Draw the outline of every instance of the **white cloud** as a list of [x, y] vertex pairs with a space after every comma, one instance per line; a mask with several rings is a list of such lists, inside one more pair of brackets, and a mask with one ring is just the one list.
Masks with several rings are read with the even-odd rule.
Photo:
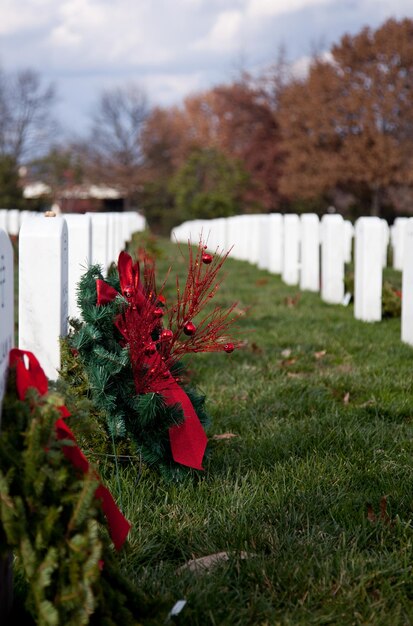
[[218, 16], [212, 28], [207, 36], [194, 43], [193, 48], [197, 50], [219, 52], [228, 51], [234, 49], [234, 45], [241, 34], [243, 15], [239, 10], [222, 11]]
[[247, 15], [254, 18], [259, 18], [272, 17], [283, 14], [298, 11], [308, 7], [314, 7], [329, 3], [330, 5], [332, 0], [248, 0], [246, 10]]
[[162, 43], [162, 39], [156, 29], [157, 16], [149, 6], [138, 2], [132, 3], [128, 0], [117, 0], [106, 3], [101, 0], [66, 0], [59, 8], [59, 22], [50, 32], [49, 43], [63, 54], [70, 51], [70, 63], [81, 64], [85, 68], [98, 64], [111, 66], [121, 64], [128, 66], [135, 64], [151, 64], [166, 60], [171, 53]]
[[301, 75], [307, 71], [309, 59], [304, 57], [316, 41], [326, 41], [326, 49], [345, 32], [356, 33], [364, 24], [375, 28], [388, 17], [413, 17], [413, 0], [173, 0], [37, 0], [0, 0], [0, 61], [5, 71], [30, 66], [38, 70], [46, 81], [55, 81], [61, 97], [59, 106], [63, 116], [82, 122], [100, 89], [135, 79], [145, 86], [152, 101], [165, 104], [177, 102], [191, 92], [204, 89], [228, 79], [237, 56], [242, 53], [246, 70], [266, 66], [275, 60], [278, 47], [284, 43], [289, 60], [297, 59], [294, 71]]
[[156, 103], [166, 106], [168, 105], [177, 104], [183, 99], [190, 94], [198, 91], [205, 87], [203, 80], [204, 78], [202, 72], [195, 72], [183, 74], [164, 74], [166, 73], [153, 74], [146, 76], [140, 81], [149, 94], [156, 94]]
[[0, 35], [13, 35], [45, 25], [53, 21], [54, 9], [57, 3], [53, 0], [22, 0], [17, 2], [16, 0], [2, 0], [0, 8]]

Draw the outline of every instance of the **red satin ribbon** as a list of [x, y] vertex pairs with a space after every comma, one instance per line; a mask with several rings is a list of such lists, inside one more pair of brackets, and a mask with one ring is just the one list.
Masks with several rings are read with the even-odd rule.
[[[208, 440], [201, 423], [189, 398], [185, 392], [178, 384], [169, 372], [165, 370], [165, 378], [152, 382], [152, 391], [161, 393], [167, 405], [172, 406], [179, 403], [182, 407], [184, 415], [183, 423], [169, 428], [169, 437], [173, 459], [178, 463], [196, 469], [203, 470], [202, 462]], [[141, 290], [141, 286], [139, 282], [139, 264], [133, 265], [131, 256], [122, 251], [119, 256], [118, 268], [122, 293], [127, 286], [135, 290], [135, 294]], [[119, 293], [102, 280], [97, 280], [97, 305], [103, 305], [114, 299]], [[121, 317], [117, 317], [114, 322], [126, 340]], [[148, 363], [153, 359], [157, 359], [155, 354], [152, 358], [148, 358]]]
[[134, 264], [130, 255], [123, 251], [119, 254], [118, 263], [118, 270], [121, 290], [123, 294], [126, 288], [131, 288], [135, 291], [139, 290], [140, 276], [139, 263]]
[[185, 417], [183, 423], [169, 427], [169, 436], [172, 455], [175, 462], [199, 470], [203, 470], [202, 462], [208, 440], [201, 423], [189, 398], [183, 389], [178, 384], [169, 372], [169, 376], [165, 379], [159, 381], [155, 380], [152, 386], [153, 391], [158, 392], [162, 395], [167, 405], [172, 406], [180, 403]]
[[[34, 387], [42, 396], [48, 391], [48, 380], [36, 357], [30, 352], [17, 349], [11, 349], [9, 356], [10, 367], [16, 367], [16, 382], [17, 392], [20, 400], [24, 400], [29, 387]], [[108, 523], [110, 535], [116, 549], [120, 550], [125, 541], [131, 527], [130, 522], [126, 519], [118, 508], [110, 492], [100, 481], [94, 495], [101, 500], [102, 508]], [[64, 405], [59, 408], [62, 417], [55, 421], [56, 436], [60, 440], [69, 439], [76, 445], [70, 446], [64, 446], [62, 450], [67, 459], [71, 461], [75, 468], [86, 474], [90, 468], [89, 463], [81, 450], [76, 444], [75, 436], [63, 419], [71, 415]], [[25, 363], [26, 356], [28, 368]]]
[[106, 304], [114, 300], [118, 293], [114, 288], [104, 281], [100, 279], [96, 279], [97, 299], [97, 303], [100, 305]]

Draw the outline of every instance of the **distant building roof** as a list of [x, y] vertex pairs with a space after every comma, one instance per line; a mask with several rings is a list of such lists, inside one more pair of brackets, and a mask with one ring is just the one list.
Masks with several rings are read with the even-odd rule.
[[61, 195], [64, 198], [70, 198], [85, 199], [89, 198], [102, 199], [118, 199], [122, 198], [122, 194], [117, 189], [103, 185], [79, 185], [63, 191]]
[[24, 186], [23, 191], [23, 197], [27, 199], [39, 198], [39, 197], [50, 194], [52, 190], [51, 190], [50, 186], [42, 182], [39, 181], [37, 182], [30, 183]]
[[[87, 199], [91, 198], [101, 200], [114, 200], [122, 198], [122, 194], [117, 189], [104, 185], [93, 185], [79, 185], [73, 186], [61, 192], [59, 195], [63, 198]], [[23, 187], [23, 197], [29, 199], [38, 198], [42, 196], [51, 194], [52, 190], [50, 186], [38, 180], [37, 182], [29, 183]]]

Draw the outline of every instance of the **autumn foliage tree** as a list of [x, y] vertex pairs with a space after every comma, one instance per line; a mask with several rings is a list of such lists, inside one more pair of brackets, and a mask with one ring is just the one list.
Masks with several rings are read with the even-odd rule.
[[[280, 197], [278, 187], [281, 158], [279, 143], [279, 126], [264, 91], [253, 84], [247, 76], [231, 84], [219, 86], [207, 91], [188, 97], [181, 107], [176, 106], [169, 109], [155, 109], [148, 118], [143, 135], [143, 143], [146, 160], [146, 178], [145, 187], [148, 193], [145, 201], [150, 210], [154, 210], [153, 198], [168, 200], [172, 214], [177, 200], [186, 194], [179, 192], [179, 181], [188, 181], [186, 173], [191, 171], [196, 163], [202, 174], [198, 178], [200, 187], [191, 189], [199, 199], [206, 190], [205, 186], [206, 180], [214, 180], [220, 197], [220, 203], [214, 203], [210, 193], [207, 198], [205, 217], [216, 215], [227, 215], [228, 211], [247, 212], [275, 210], [279, 205]], [[202, 203], [196, 202], [198, 218]], [[237, 185], [237, 189], [231, 188], [230, 180]], [[215, 165], [211, 159], [212, 153], [216, 158]], [[224, 200], [223, 194], [224, 190], [229, 192]], [[223, 177], [218, 183], [220, 171]]]
[[413, 182], [413, 109], [411, 105], [413, 89], [413, 21], [408, 19], [398, 21], [390, 19], [375, 31], [365, 28], [355, 36], [345, 35], [338, 44], [332, 47], [330, 58], [315, 58], [312, 63], [307, 78], [291, 80], [280, 95], [278, 112], [283, 136], [283, 146], [287, 155], [281, 182], [281, 190], [292, 199], [328, 196], [336, 189], [351, 191], [356, 198], [369, 197], [371, 215], [379, 215], [393, 188]]

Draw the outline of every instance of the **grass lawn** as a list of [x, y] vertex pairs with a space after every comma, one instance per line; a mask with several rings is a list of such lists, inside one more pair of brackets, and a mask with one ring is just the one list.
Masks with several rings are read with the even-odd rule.
[[[139, 465], [120, 468], [124, 512], [133, 525], [122, 566], [132, 581], [160, 605], [158, 624], [164, 624], [167, 612], [179, 598], [188, 602], [174, 623], [191, 626], [220, 625], [258, 625], [365, 624], [394, 626], [413, 623], [413, 462], [413, 402], [412, 385], [413, 349], [400, 342], [400, 319], [388, 319], [377, 325], [355, 321], [352, 307], [325, 305], [317, 294], [303, 293], [282, 283], [281, 279], [246, 263], [229, 259], [224, 266], [225, 280], [214, 301], [225, 306], [236, 300], [241, 309], [249, 309], [238, 325], [247, 345], [234, 353], [195, 355], [190, 364], [195, 384], [207, 395], [207, 407], [211, 417], [209, 452], [204, 472], [179, 484], [171, 484]], [[156, 263], [160, 280], [170, 264], [180, 272], [186, 269], [175, 245], [160, 240], [163, 257]], [[208, 571], [196, 572], [182, 567], [188, 560], [226, 551], [230, 558]], [[99, 468], [115, 495], [118, 487], [111, 464]], [[233, 433], [233, 438], [212, 439], [221, 433]], [[171, 275], [168, 289], [174, 293], [174, 281]]]
[[[352, 307], [325, 305], [316, 294], [302, 293], [283, 284], [279, 278], [245, 263], [229, 259], [224, 266], [227, 276], [215, 300], [223, 305], [236, 301], [249, 312], [238, 323], [248, 342], [245, 348], [230, 354], [202, 354], [192, 360], [193, 379], [206, 396], [212, 420], [209, 436], [230, 432], [237, 437], [210, 441], [206, 470], [199, 478], [180, 484], [167, 484], [152, 473], [133, 467], [121, 468], [122, 495], [126, 516], [134, 523], [124, 567], [136, 584], [164, 607], [184, 598], [188, 602], [175, 623], [191, 625], [360, 624], [413, 624], [413, 462], [413, 405], [412, 382], [413, 349], [400, 343], [400, 319], [388, 319], [377, 325], [355, 321]], [[201, 573], [178, 569], [189, 560], [226, 550], [231, 558], [207, 572]], [[174, 270], [184, 266], [174, 245], [162, 241], [164, 256], [157, 264], [160, 277], [172, 259]], [[114, 493], [117, 484], [107, 468]]]

